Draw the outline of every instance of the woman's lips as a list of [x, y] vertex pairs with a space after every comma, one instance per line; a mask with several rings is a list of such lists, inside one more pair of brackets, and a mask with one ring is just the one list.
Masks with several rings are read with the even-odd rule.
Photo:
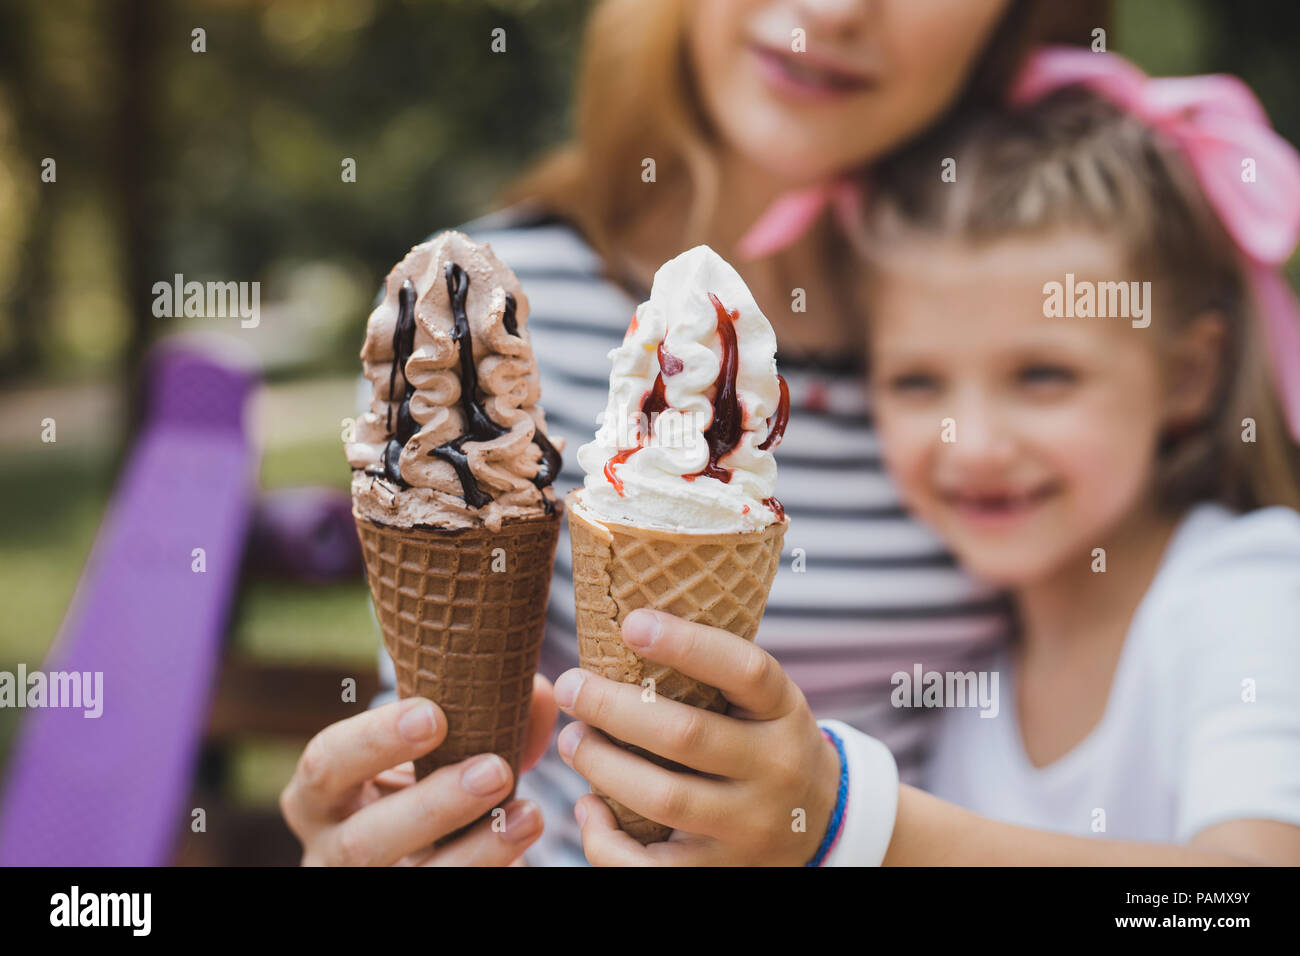
[[1009, 490], [984, 493], [954, 492], [942, 494], [943, 500], [961, 521], [978, 530], [1004, 530], [1030, 516], [1046, 501], [1054, 496], [1058, 489], [1056, 484], [1050, 483], [1025, 491], [1013, 491]]
[[874, 84], [873, 78], [869, 73], [805, 53], [788, 52], [755, 43], [751, 48], [755, 55], [759, 71], [767, 84], [782, 95], [805, 101], [827, 101], [845, 97], [871, 88]]

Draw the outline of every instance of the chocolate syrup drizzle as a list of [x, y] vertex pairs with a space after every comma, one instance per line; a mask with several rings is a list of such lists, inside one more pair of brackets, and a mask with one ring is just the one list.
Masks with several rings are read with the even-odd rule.
[[518, 337], [516, 317], [516, 301], [511, 293], [507, 292], [505, 296], [505, 305], [502, 322], [505, 329], [512, 336]]
[[[399, 311], [394, 330], [393, 349], [395, 357], [390, 372], [389, 393], [386, 426], [391, 437], [386, 446], [383, 457], [384, 473], [387, 478], [403, 487], [407, 486], [400, 473], [399, 461], [402, 448], [416, 430], [415, 423], [410, 414], [409, 402], [415, 390], [405, 376], [405, 367], [414, 349], [416, 288], [409, 278], [403, 281], [399, 294]], [[392, 402], [396, 379], [399, 368], [403, 370], [404, 395], [398, 411], [397, 426], [394, 430], [392, 419]]]
[[[448, 263], [443, 270], [453, 314], [452, 338], [458, 347], [461, 376], [460, 405], [467, 424], [465, 433], [433, 449], [429, 454], [451, 464], [461, 484], [465, 502], [479, 509], [492, 501], [491, 496], [482, 491], [472, 473], [463, 446], [468, 442], [490, 441], [510, 430], [491, 420], [479, 400], [477, 370], [473, 355], [473, 343], [466, 310], [469, 276], [457, 263]], [[394, 334], [394, 363], [390, 378], [390, 398], [399, 366], [404, 369], [413, 350], [415, 289], [411, 279], [406, 279], [399, 295], [399, 315]], [[408, 487], [397, 468], [401, 449], [416, 430], [409, 411], [409, 400], [415, 389], [408, 383], [398, 414], [397, 429], [393, 430], [390, 404], [388, 427], [393, 436], [386, 447], [384, 459], [386, 477], [404, 487]], [[533, 441], [542, 451], [542, 461], [532, 483], [541, 490], [553, 482], [561, 467], [561, 456], [539, 428], [535, 427]], [[518, 337], [515, 298], [506, 292], [503, 325], [509, 334]], [[548, 514], [554, 511], [553, 503], [543, 496], [544, 507]]]

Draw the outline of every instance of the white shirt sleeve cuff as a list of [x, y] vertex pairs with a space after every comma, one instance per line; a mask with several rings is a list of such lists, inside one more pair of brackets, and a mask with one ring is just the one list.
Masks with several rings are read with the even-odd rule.
[[840, 721], [826, 720], [817, 723], [838, 737], [843, 744], [848, 773], [848, 794], [839, 836], [823, 862], [823, 866], [879, 866], [884, 858], [892, 838], [898, 803], [899, 779], [896, 763], [889, 749], [878, 740]]

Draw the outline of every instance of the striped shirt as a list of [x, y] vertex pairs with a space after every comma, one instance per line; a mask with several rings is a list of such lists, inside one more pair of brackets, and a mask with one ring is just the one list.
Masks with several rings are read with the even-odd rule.
[[[1008, 631], [1004, 605], [995, 593], [968, 580], [932, 533], [909, 517], [883, 467], [861, 370], [796, 364], [778, 356], [778, 364], [790, 387], [791, 407], [788, 428], [778, 453], [778, 495], [790, 519], [781, 561], [757, 640], [799, 685], [818, 719], [839, 719], [884, 741], [894, 752], [903, 780], [916, 781], [933, 727], [933, 712], [890, 706], [891, 676], [920, 664], [927, 670], [960, 670], [999, 643]], [[602, 261], [573, 228], [556, 220], [508, 210], [462, 227], [474, 240], [487, 242], [518, 277], [531, 305], [526, 326], [538, 364], [548, 433], [565, 439], [564, 466], [554, 485], [559, 496], [584, 483], [575, 450], [592, 439], [608, 395], [609, 351], [619, 345], [633, 312], [649, 291], [629, 291], [605, 277]], [[527, 857], [534, 864], [584, 863], [571, 807], [589, 786], [551, 750], [536, 769], [520, 779], [519, 793], [541, 804], [546, 832]], [[550, 679], [578, 664], [571, 559], [566, 529], [559, 543], [540, 669]], [[385, 678], [392, 685], [391, 663], [385, 659]]]

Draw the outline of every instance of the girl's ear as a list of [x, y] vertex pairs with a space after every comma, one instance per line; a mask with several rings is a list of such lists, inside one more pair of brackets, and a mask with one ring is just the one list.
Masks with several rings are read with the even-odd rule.
[[1206, 311], [1197, 316], [1188, 326], [1179, 332], [1169, 351], [1164, 415], [1166, 426], [1178, 430], [1194, 426], [1209, 414], [1224, 373], [1227, 322], [1219, 311]]

